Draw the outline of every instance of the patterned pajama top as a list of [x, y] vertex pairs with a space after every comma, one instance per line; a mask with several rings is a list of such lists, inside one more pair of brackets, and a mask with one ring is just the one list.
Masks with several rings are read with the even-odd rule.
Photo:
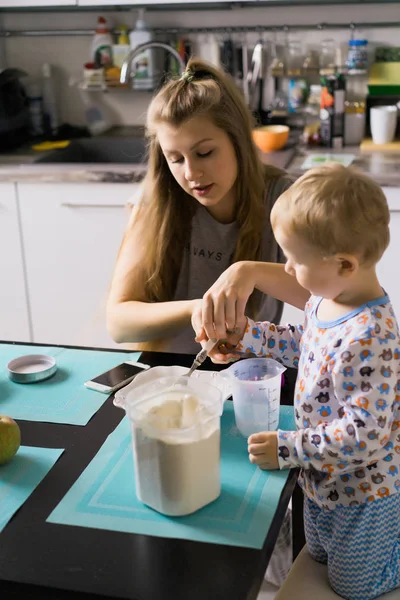
[[247, 329], [238, 349], [273, 358], [289, 366], [298, 368], [294, 402], [297, 431], [278, 431], [278, 457], [280, 468], [301, 467], [299, 482], [307, 496], [321, 507], [330, 510], [340, 506], [353, 506], [397, 493], [400, 489], [400, 349], [399, 329], [389, 298], [384, 296], [362, 306], [334, 321], [321, 323], [317, 318], [318, 306], [323, 298], [311, 297], [306, 307], [304, 325], [290, 326], [278, 326], [268, 322], [254, 322], [249, 319]]

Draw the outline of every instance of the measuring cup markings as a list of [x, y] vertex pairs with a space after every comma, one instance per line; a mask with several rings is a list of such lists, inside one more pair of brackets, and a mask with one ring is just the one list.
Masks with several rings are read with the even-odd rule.
[[236, 424], [241, 433], [246, 436], [258, 432], [266, 430], [276, 430], [278, 426], [281, 385], [281, 376], [285, 368], [275, 360], [263, 358], [241, 360], [222, 372], [224, 376], [230, 378], [231, 382]]

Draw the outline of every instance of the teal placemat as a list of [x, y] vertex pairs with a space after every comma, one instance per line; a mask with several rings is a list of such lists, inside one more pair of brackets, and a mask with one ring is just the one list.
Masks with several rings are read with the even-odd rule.
[[0, 531], [2, 531], [8, 522], [50, 470], [64, 451], [63, 449], [56, 449], [21, 446], [17, 454], [9, 463], [0, 466]]
[[[109, 437], [93, 460], [47, 520], [54, 523], [89, 527], [150, 535], [159, 537], [174, 538], [261, 549], [276, 510], [280, 496], [290, 471], [262, 471], [248, 461], [247, 440], [240, 435], [235, 425], [232, 403], [227, 401], [222, 419], [221, 458], [221, 471], [222, 493], [217, 500], [192, 515], [176, 518], [166, 517], [145, 506], [136, 498], [129, 422], [126, 416]], [[280, 427], [284, 429], [295, 429], [293, 407], [281, 407]]]
[[[84, 388], [84, 382], [117, 365], [126, 360], [138, 360], [141, 352], [127, 353], [71, 349], [55, 347], [28, 346], [5, 344], [0, 344], [0, 412], [16, 419], [77, 425], [86, 425], [91, 418], [107, 399], [107, 395]], [[24, 354], [47, 354], [56, 358], [58, 370], [53, 377], [45, 381], [29, 384], [18, 384], [9, 379], [6, 371], [8, 362]]]

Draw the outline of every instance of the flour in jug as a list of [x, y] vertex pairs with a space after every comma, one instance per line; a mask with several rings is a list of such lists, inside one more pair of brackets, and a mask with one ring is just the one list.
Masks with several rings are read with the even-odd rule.
[[171, 392], [159, 397], [133, 428], [134, 452], [136, 487], [138, 497], [143, 503], [164, 514], [171, 516], [180, 516], [192, 513], [218, 498], [220, 494], [220, 418], [209, 413], [206, 406], [195, 396], [186, 392]]

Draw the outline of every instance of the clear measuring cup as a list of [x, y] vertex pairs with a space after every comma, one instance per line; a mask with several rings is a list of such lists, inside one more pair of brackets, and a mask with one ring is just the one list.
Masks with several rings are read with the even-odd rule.
[[221, 399], [221, 392], [218, 388], [197, 379], [191, 380], [183, 385], [176, 385], [176, 375], [156, 379], [132, 389], [130, 394], [125, 396], [125, 408], [131, 424], [136, 489], [137, 499], [160, 513], [171, 516], [180, 516], [193, 513], [219, 497], [221, 488], [220, 479], [220, 418], [223, 406]]
[[242, 360], [235, 363], [227, 369], [221, 372], [222, 376], [229, 378], [231, 384], [236, 424], [240, 432], [247, 437], [252, 434], [263, 431], [272, 431], [278, 429], [282, 373], [287, 369], [275, 360], [267, 358], [255, 358]]

